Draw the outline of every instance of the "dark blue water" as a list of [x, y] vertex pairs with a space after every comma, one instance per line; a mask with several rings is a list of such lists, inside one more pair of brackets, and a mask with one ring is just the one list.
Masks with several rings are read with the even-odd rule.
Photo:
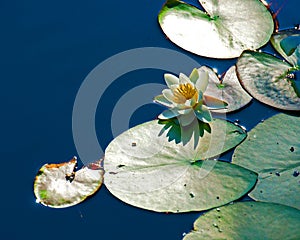
[[[60, 210], [44, 207], [35, 203], [33, 192], [33, 182], [35, 174], [43, 164], [66, 161], [77, 154], [72, 135], [72, 113], [73, 105], [78, 89], [88, 73], [101, 62], [114, 54], [137, 47], [164, 47], [184, 52], [202, 65], [207, 65], [218, 68], [220, 73], [226, 70], [236, 60], [220, 61], [204, 58], [185, 52], [166, 39], [159, 28], [156, 17], [164, 1], [87, 1], [44, 1], [30, 0], [26, 1], [2, 0], [0, 4], [1, 80], [0, 94], [1, 110], [1, 165], [0, 240], [35, 239], [161, 239], [181, 239], [183, 233], [191, 230], [193, 222], [200, 213], [172, 214], [154, 213], [127, 205], [112, 196], [104, 186], [94, 197], [77, 206]], [[162, 70], [141, 70], [122, 76], [132, 83], [109, 88], [100, 103], [96, 117], [96, 130], [102, 133], [98, 137], [100, 145], [105, 148], [113, 138], [110, 128], [110, 120], [112, 108], [123, 92], [135, 86], [136, 80], [143, 78], [145, 82], [163, 83]], [[237, 120], [249, 130], [261, 120], [276, 112], [254, 100], [250, 106], [235, 114], [228, 115], [228, 119]], [[273, 0], [272, 7], [275, 11], [279, 10], [278, 17], [281, 28], [291, 27], [300, 22], [299, 7], [297, 0]], [[131, 126], [153, 119], [161, 112], [162, 108], [156, 105], [150, 104], [140, 108], [131, 117], [130, 122]], [[267, 51], [274, 51], [269, 46]]]

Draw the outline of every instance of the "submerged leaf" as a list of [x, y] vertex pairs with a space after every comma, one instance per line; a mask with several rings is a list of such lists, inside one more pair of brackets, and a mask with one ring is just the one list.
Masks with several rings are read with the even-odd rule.
[[291, 64], [294, 66], [300, 65], [300, 30], [296, 29], [289, 29], [287, 30], [279, 31], [272, 35], [271, 40], [271, 42], [274, 47], [281, 55], [283, 57]]
[[151, 121], [140, 125], [128, 130], [113, 140], [106, 149], [104, 162], [106, 171], [105, 184], [109, 191], [118, 198], [127, 203], [138, 207], [160, 212], [181, 212], [203, 210], [222, 205], [239, 198], [248, 192], [255, 184], [257, 175], [251, 171], [229, 163], [205, 159], [213, 157], [237, 145], [245, 138], [246, 134], [240, 127], [223, 120], [213, 120], [211, 124], [211, 134], [205, 132], [203, 137], [199, 139], [196, 149], [192, 140], [185, 145], [169, 142], [165, 134], [161, 135], [162, 126], [156, 121]]
[[69, 207], [77, 204], [83, 201], [88, 197], [94, 194], [101, 186], [104, 172], [101, 166], [101, 161], [98, 161], [87, 166], [75, 172], [77, 164], [76, 156], [68, 162], [57, 164], [45, 164], [39, 171], [35, 179], [34, 186], [34, 192], [38, 202], [48, 207], [59, 208]]
[[273, 107], [286, 110], [300, 110], [300, 99], [297, 94], [291, 80], [288, 78], [293, 71], [294, 67], [287, 63], [269, 54], [249, 51], [245, 51], [240, 57], [237, 62], [237, 73], [242, 85], [253, 97], [262, 102]]
[[299, 233], [300, 225], [300, 211], [293, 208], [278, 204], [255, 202], [249, 201], [247, 202], [241, 202], [214, 209], [204, 214], [197, 219], [194, 224], [194, 230], [185, 236], [183, 240], [214, 239], [262, 239], [266, 240], [281, 239], [300, 239], [300, 231]]
[[243, 50], [250, 49], [254, 50], [259, 48], [268, 42], [273, 31], [274, 25], [272, 17], [268, 9], [258, 0], [225, 0], [221, 1], [209, 0], [199, 0], [206, 12], [204, 12], [193, 6], [177, 0], [168, 0], [160, 11], [158, 18], [161, 28], [170, 40], [184, 49], [199, 55], [214, 58], [232, 58], [237, 57], [241, 54]]
[[259, 124], [249, 132], [248, 138], [239, 146], [235, 150], [232, 162], [256, 172], [259, 174], [259, 179], [255, 188], [250, 194], [251, 197], [257, 200], [279, 203], [291, 206], [300, 209], [300, 176], [297, 175], [297, 171], [300, 171], [300, 117], [292, 116], [284, 114], [279, 114], [270, 118]]

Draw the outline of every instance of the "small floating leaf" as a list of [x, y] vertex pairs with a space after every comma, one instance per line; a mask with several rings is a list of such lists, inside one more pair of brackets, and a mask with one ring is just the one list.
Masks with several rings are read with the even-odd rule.
[[239, 79], [244, 88], [255, 98], [260, 101], [273, 107], [286, 110], [300, 110], [300, 99], [295, 91], [294, 87], [288, 77], [290, 72], [295, 68], [288, 63], [268, 54], [249, 51], [245, 51], [237, 61], [237, 71]]
[[[165, 135], [159, 136], [162, 128], [157, 121], [151, 121], [137, 126], [125, 132], [116, 138], [110, 143], [105, 152], [105, 169], [107, 173], [105, 177], [105, 185], [112, 194], [126, 203], [142, 208], [160, 212], [182, 212], [204, 210], [225, 204], [239, 198], [248, 192], [255, 184], [258, 175], [253, 172], [230, 163], [205, 159], [215, 156], [237, 145], [245, 138], [246, 134], [240, 127], [223, 120], [213, 120], [211, 124], [211, 133], [205, 132], [203, 137], [199, 139], [196, 149], [192, 140], [184, 146], [173, 141], [169, 142]], [[135, 147], [131, 147], [133, 142], [137, 143]], [[124, 167], [119, 168], [120, 164]]]
[[75, 172], [77, 161], [75, 157], [68, 162], [57, 164], [45, 164], [39, 171], [35, 179], [34, 186], [34, 193], [38, 202], [46, 206], [56, 208], [61, 208], [73, 206], [83, 201], [88, 197], [95, 193], [101, 187], [104, 172], [101, 166], [101, 161], [98, 161], [87, 166]]
[[292, 116], [284, 114], [279, 114], [272, 117], [259, 124], [249, 132], [248, 138], [239, 146], [235, 150], [232, 162], [256, 172], [259, 174], [259, 180], [254, 190], [249, 195], [256, 200], [267, 201], [288, 205], [300, 209], [300, 178], [294, 176], [294, 172], [300, 170], [300, 145], [299, 141], [300, 137], [300, 117]]
[[250, 49], [254, 50], [259, 48], [268, 42], [273, 32], [274, 25], [272, 17], [267, 8], [258, 0], [225, 0], [221, 1], [209, 0], [201, 0], [199, 1], [206, 11], [206, 13], [195, 7], [178, 0], [168, 0], [161, 10], [158, 17], [161, 28], [170, 40], [184, 49], [199, 55], [214, 58], [232, 58], [237, 57], [246, 49]]
[[225, 113], [235, 111], [243, 107], [249, 103], [253, 99], [241, 86], [237, 77], [236, 72], [236, 67], [232, 66], [225, 74], [221, 81], [216, 74], [210, 67], [203, 66], [198, 69], [200, 70], [207, 71], [209, 75], [209, 84], [206, 91], [206, 95], [212, 96], [220, 99], [229, 104], [226, 109], [215, 110], [215, 112], [220, 113]]
[[300, 211], [290, 207], [278, 204], [255, 202], [250, 201], [246, 202], [241, 202], [221, 207], [218, 209], [214, 209], [204, 214], [197, 219], [194, 224], [194, 230], [192, 231], [183, 238], [184, 240], [213, 239], [263, 239], [267, 240], [280, 239], [300, 239], [300, 231], [299, 233], [300, 225]]

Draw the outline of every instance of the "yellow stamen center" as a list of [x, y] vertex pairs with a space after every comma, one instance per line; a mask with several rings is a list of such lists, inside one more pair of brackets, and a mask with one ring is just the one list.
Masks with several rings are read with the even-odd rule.
[[196, 93], [196, 99], [198, 95], [196, 88], [189, 83], [184, 83], [186, 84], [179, 84], [179, 85], [175, 90], [173, 93], [175, 98], [174, 101], [177, 103], [181, 104], [185, 103], [186, 100], [192, 99], [195, 95]]

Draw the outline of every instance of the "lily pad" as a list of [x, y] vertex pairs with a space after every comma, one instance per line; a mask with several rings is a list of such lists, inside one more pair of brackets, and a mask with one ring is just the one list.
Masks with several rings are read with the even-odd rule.
[[300, 211], [290, 207], [278, 204], [257, 202], [247, 201], [249, 202], [241, 202], [214, 209], [204, 214], [197, 219], [194, 224], [194, 230], [188, 234], [183, 238], [184, 240], [213, 239], [262, 239], [266, 240], [283, 239], [300, 239]]
[[223, 120], [213, 120], [211, 124], [211, 134], [206, 132], [199, 141], [195, 150], [192, 140], [184, 146], [173, 141], [169, 142], [165, 134], [159, 137], [162, 127], [157, 121], [151, 121], [137, 126], [125, 132], [113, 140], [106, 149], [104, 165], [106, 170], [105, 185], [112, 194], [123, 201], [137, 207], [160, 212], [179, 212], [196, 211], [208, 209], [225, 204], [239, 198], [248, 192], [255, 184], [257, 175], [251, 171], [230, 163], [205, 159], [210, 158], [230, 149], [237, 145], [246, 137], [246, 133], [238, 126]]
[[269, 54], [250, 51], [244, 51], [236, 63], [238, 77], [243, 87], [256, 99], [264, 103], [273, 107], [285, 110], [300, 110], [300, 99], [295, 90], [293, 83], [289, 77], [294, 68], [290, 64], [279, 59]]
[[286, 30], [280, 31], [273, 34], [271, 38], [271, 42], [274, 47], [281, 55], [283, 57], [292, 65], [295, 66], [300, 65], [300, 30], [298, 29], [288, 29]]
[[259, 124], [249, 132], [248, 138], [239, 146], [235, 150], [232, 162], [256, 172], [259, 174], [258, 182], [255, 188], [249, 195], [256, 200], [266, 201], [284, 204], [300, 209], [300, 175], [296, 172], [300, 171], [300, 117], [283, 114], [279, 114], [270, 118]]
[[241, 54], [243, 50], [249, 49], [253, 50], [259, 48], [268, 42], [273, 32], [274, 24], [271, 14], [261, 1], [257, 0], [225, 0], [221, 1], [209, 0], [200, 0], [199, 2], [206, 11], [205, 13], [198, 8], [177, 0], [168, 0], [162, 8], [158, 16], [159, 24], [164, 32], [170, 40], [182, 48], [198, 55], [215, 58], [232, 58], [237, 57]]
[[75, 205], [83, 201], [88, 197], [94, 194], [99, 189], [102, 184], [104, 171], [101, 165], [101, 160], [91, 164], [75, 172], [77, 164], [76, 156], [73, 159], [68, 162], [57, 164], [44, 164], [38, 172], [34, 184], [34, 193], [38, 202], [46, 206], [54, 208], [63, 208]]
[[229, 105], [225, 109], [213, 110], [213, 112], [222, 113], [226, 113], [230, 112], [235, 111], [247, 105], [252, 99], [252, 98], [242, 87], [237, 77], [236, 72], [236, 67], [232, 65], [225, 74], [221, 80], [212, 69], [205, 66], [199, 67], [199, 71], [207, 71], [209, 75], [209, 83], [205, 93], [210, 96], [220, 99], [224, 101]]

